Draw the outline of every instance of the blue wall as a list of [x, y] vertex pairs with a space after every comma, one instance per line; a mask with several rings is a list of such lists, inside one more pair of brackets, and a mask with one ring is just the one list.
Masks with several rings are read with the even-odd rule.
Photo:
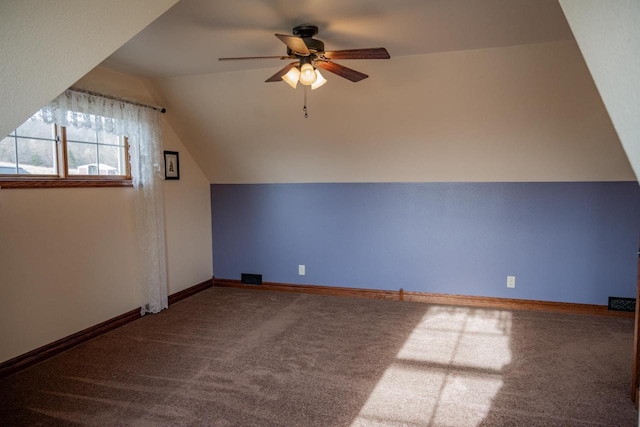
[[[640, 230], [640, 190], [636, 182], [584, 183], [368, 183], [346, 184], [267, 184], [211, 185], [214, 277], [239, 279], [241, 273], [261, 273], [265, 281], [386, 289], [471, 295], [599, 304], [607, 304], [608, 296], [635, 297], [638, 241]], [[516, 289], [506, 289], [506, 275], [516, 275]], [[306, 276], [298, 276], [298, 264], [306, 264]]]

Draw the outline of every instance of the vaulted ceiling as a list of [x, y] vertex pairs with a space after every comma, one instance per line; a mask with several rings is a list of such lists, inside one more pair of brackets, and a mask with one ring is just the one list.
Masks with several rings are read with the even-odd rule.
[[218, 57], [270, 55], [286, 54], [286, 47], [274, 37], [274, 33], [289, 34], [296, 25], [307, 23], [317, 25], [321, 31], [316, 38], [323, 40], [327, 50], [385, 46], [393, 57], [452, 51], [490, 48], [567, 40], [573, 40], [573, 35], [556, 0], [486, 0], [480, 1], [458, 0], [405, 0], [398, 2], [362, 0], [349, 1], [337, 0], [316, 1], [312, 0], [238, 0], [231, 2], [213, 2], [209, 0], [182, 0], [120, 49], [102, 64], [106, 67], [147, 77], [170, 77], [278, 66], [278, 61], [219, 62]]
[[[167, 117], [210, 182], [470, 181], [618, 180], [633, 179], [630, 167], [557, 0], [426, 0], [385, 1], [239, 0], [231, 2], [212, 2], [208, 0], [182, 0], [104, 61], [102, 67], [149, 78], [158, 98], [169, 110]], [[285, 64], [279, 59], [219, 62], [218, 57], [286, 54], [286, 48], [273, 33], [290, 34], [292, 27], [306, 22], [318, 26], [327, 50], [385, 46], [392, 59], [336, 61], [371, 76], [356, 84], [324, 72], [328, 84], [308, 94], [309, 119], [302, 117], [303, 88], [294, 90], [283, 83], [263, 82]]]
[[109, 55], [175, 4], [179, 0], [140, 0], [133, 2], [126, 0], [66, 0], [62, 2], [24, 1], [0, 1], [0, 57], [5, 58], [0, 64], [0, 135], [8, 134], [36, 111], [57, 96]]

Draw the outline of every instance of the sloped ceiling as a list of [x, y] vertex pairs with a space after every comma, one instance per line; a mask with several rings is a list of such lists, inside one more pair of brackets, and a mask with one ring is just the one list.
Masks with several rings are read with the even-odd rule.
[[609, 4], [595, 0], [562, 0], [561, 4], [569, 22], [580, 44], [581, 51], [585, 58], [625, 150], [637, 177], [640, 181], [640, 54], [640, 2], [633, 0], [616, 1], [614, 8]]
[[61, 93], [178, 1], [176, 0], [111, 0], [107, 2], [100, 0], [67, 0], [63, 2], [32, 0], [0, 1], [0, 62], [0, 100], [0, 135], [6, 135], [44, 105]]
[[[633, 179], [629, 165], [557, 1], [532, 0], [438, 1], [322, 1], [242, 0], [231, 2], [183, 0], [103, 62], [103, 67], [149, 78], [158, 98], [169, 108], [168, 118], [210, 182], [512, 181], [622, 180]], [[278, 60], [218, 62], [217, 57], [285, 54], [285, 47], [273, 33], [290, 33], [292, 26], [308, 22], [320, 26], [319, 38], [328, 50], [385, 46], [393, 59], [340, 62], [372, 76], [356, 84], [324, 72], [328, 84], [308, 94], [309, 119], [303, 116], [304, 89], [293, 90], [283, 83], [263, 83], [284, 64]]]
[[271, 67], [278, 67], [279, 61], [217, 62], [218, 57], [269, 55], [285, 55], [286, 47], [274, 37], [274, 33], [289, 34], [294, 26], [305, 23], [317, 25], [320, 31], [316, 38], [323, 40], [327, 50], [385, 46], [393, 57], [439, 52], [499, 47], [574, 39], [560, 8], [555, 0], [485, 0], [481, 1], [459, 0], [405, 0], [398, 2], [371, 0], [239, 0], [231, 2], [213, 2], [209, 0], [181, 0], [176, 6], [162, 16], [103, 63], [105, 67], [149, 77], [166, 77]]

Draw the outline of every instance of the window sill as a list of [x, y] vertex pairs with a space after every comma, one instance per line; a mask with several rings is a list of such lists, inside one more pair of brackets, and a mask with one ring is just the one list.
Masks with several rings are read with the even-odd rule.
[[37, 188], [84, 188], [107, 187], [133, 187], [132, 179], [98, 179], [68, 178], [39, 178], [35, 179], [15, 178], [0, 178], [0, 189], [14, 189]]

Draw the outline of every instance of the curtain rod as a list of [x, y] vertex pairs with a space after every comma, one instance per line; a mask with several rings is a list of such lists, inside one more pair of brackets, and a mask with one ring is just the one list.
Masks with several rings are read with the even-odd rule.
[[135, 105], [153, 109], [158, 111], [162, 113], [166, 113], [166, 108], [159, 106], [151, 105], [129, 100], [124, 98], [107, 95], [100, 93], [74, 87], [71, 87], [68, 89], [76, 92], [85, 93], [94, 96], [100, 96], [109, 99], [121, 102], [126, 102]]

